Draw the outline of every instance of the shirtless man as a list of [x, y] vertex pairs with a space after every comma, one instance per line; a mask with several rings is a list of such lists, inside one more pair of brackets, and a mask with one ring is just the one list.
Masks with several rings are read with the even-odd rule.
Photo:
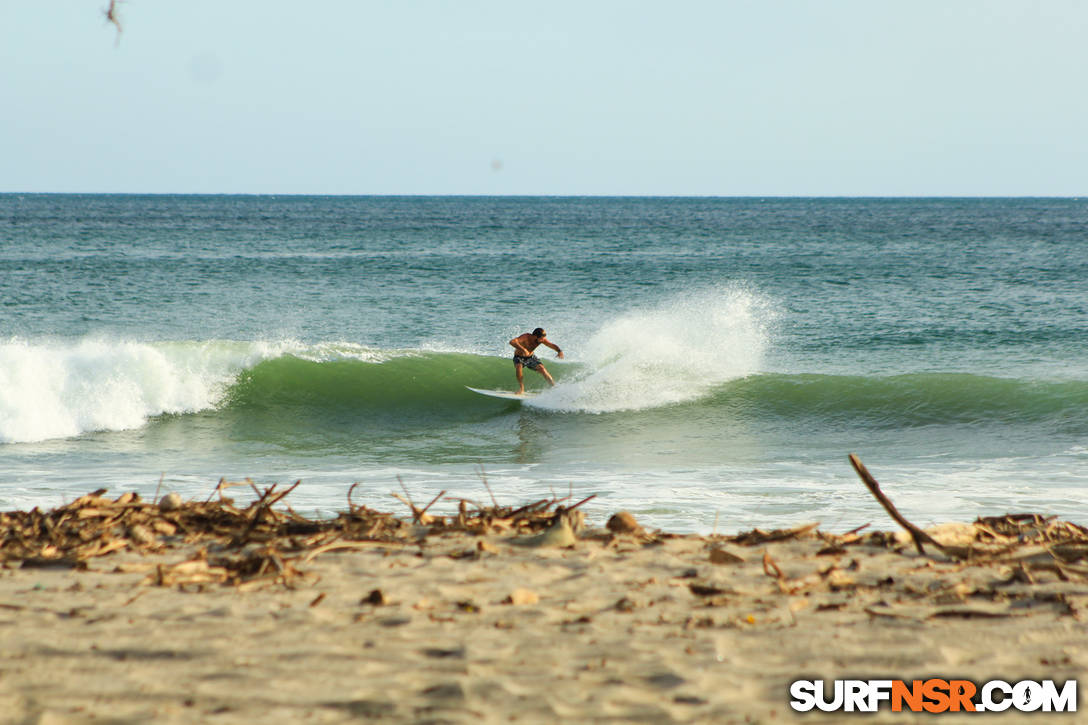
[[555, 386], [555, 381], [545, 368], [543, 364], [533, 352], [538, 346], [542, 344], [556, 351], [558, 358], [562, 359], [564, 356], [561, 348], [547, 339], [545, 330], [539, 327], [530, 333], [525, 333], [510, 340], [509, 344], [516, 350], [513, 359], [516, 375], [519, 386], [518, 395], [524, 394], [523, 367], [527, 367], [541, 373], [551, 386]]

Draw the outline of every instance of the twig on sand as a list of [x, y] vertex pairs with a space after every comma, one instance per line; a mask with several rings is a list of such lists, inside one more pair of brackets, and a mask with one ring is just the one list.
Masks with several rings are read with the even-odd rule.
[[871, 523], [866, 523], [842, 534], [845, 537], [855, 535], [861, 531], [871, 526]]
[[260, 499], [260, 493], [256, 488], [251, 479], [247, 477], [244, 481], [238, 482], [231, 482], [226, 480], [226, 478], [220, 478], [217, 484], [204, 503], [210, 503], [212, 499], [218, 492], [220, 503], [224, 502], [223, 491], [229, 488], [245, 486], [251, 487], [257, 494]]
[[413, 510], [413, 512], [416, 508], [406, 487], [401, 477], [398, 474], [397, 480], [405, 494], [408, 503]]
[[401, 477], [398, 474], [397, 479], [405, 495], [402, 497], [396, 493], [390, 494], [395, 498], [406, 504], [412, 512], [413, 520], [420, 523], [424, 523], [423, 518], [423, 513], [414, 503]]
[[[266, 507], [270, 507], [285, 497], [301, 484], [301, 478], [289, 487], [275, 496], [271, 498], [264, 504]], [[270, 495], [275, 488], [275, 483], [273, 486], [268, 489], [261, 500]]]
[[479, 464], [478, 466], [481, 479], [490, 496], [495, 508], [499, 508], [499, 505], [488, 483], [483, 465]]
[[247, 526], [238, 539], [238, 543], [243, 544], [248, 542], [251, 534], [261, 521], [266, 512], [272, 512], [272, 506], [290, 493], [301, 484], [301, 479], [277, 495], [272, 495], [276, 488], [276, 484], [271, 485], [262, 493], [248, 477], [247, 481], [258, 497], [251, 507], [253, 514]]
[[872, 494], [894, 520], [909, 533], [919, 554], [925, 555], [923, 543], [931, 544], [944, 553], [948, 553], [943, 546], [924, 531], [908, 521], [896, 508], [893, 504], [881, 490], [879, 484], [855, 454], [849, 454], [849, 460], [863, 482]]
[[573, 510], [578, 508], [592, 499], [596, 498], [597, 494], [593, 494], [572, 505], [565, 510]]
[[785, 575], [779, 566], [774, 561], [771, 557], [768, 551], [765, 550], [762, 559], [763, 570], [766, 575], [777, 579], [781, 581], [785, 579]]
[[412, 512], [413, 517], [413, 521], [425, 525], [429, 524], [434, 518], [426, 513], [431, 507], [447, 493], [446, 489], [441, 491], [425, 506], [421, 509], [414, 504], [403, 481], [398, 475], [398, 480], [406, 496], [402, 498], [399, 494], [393, 493], [392, 496], [397, 499], [408, 505]]
[[444, 489], [437, 494], [420, 512], [420, 517], [426, 514], [427, 510], [448, 492]]

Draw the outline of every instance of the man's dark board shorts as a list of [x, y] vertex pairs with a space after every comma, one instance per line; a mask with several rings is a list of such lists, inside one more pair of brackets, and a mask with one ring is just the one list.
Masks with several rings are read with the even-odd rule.
[[519, 364], [532, 370], [536, 370], [541, 367], [542, 363], [536, 355], [524, 356], [514, 355], [513, 360], [515, 366]]

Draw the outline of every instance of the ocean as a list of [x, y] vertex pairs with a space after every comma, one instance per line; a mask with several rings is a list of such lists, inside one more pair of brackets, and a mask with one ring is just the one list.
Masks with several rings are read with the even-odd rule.
[[[54, 507], [100, 487], [152, 497], [159, 491], [204, 501], [222, 478], [265, 486], [303, 482], [284, 502], [306, 515], [332, 515], [354, 503], [407, 514], [392, 492], [425, 503], [446, 490], [434, 512], [453, 512], [458, 499], [509, 504], [572, 496], [596, 524], [623, 508], [648, 526], [679, 532], [727, 532], [819, 522], [825, 530], [894, 526], [851, 469], [846, 455], [856, 452], [906, 517], [921, 525], [1017, 511], [1088, 521], [1088, 199], [1016, 199], [368, 197], [2, 194], [0, 215], [0, 510]], [[526, 370], [527, 388], [543, 392], [525, 403], [485, 398], [465, 388], [516, 389], [509, 338], [541, 326], [566, 355], [538, 349], [557, 386]]]

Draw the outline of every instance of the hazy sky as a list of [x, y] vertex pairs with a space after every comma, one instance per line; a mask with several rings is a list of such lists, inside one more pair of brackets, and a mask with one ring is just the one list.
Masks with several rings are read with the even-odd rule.
[[119, 6], [124, 28], [118, 42], [102, 11], [108, 0], [1, 0], [0, 5], [0, 191], [388, 194], [839, 195], [1088, 195], [1088, 5], [1084, 0], [771, 0], [518, 2], [431, 1], [128, 0]]

